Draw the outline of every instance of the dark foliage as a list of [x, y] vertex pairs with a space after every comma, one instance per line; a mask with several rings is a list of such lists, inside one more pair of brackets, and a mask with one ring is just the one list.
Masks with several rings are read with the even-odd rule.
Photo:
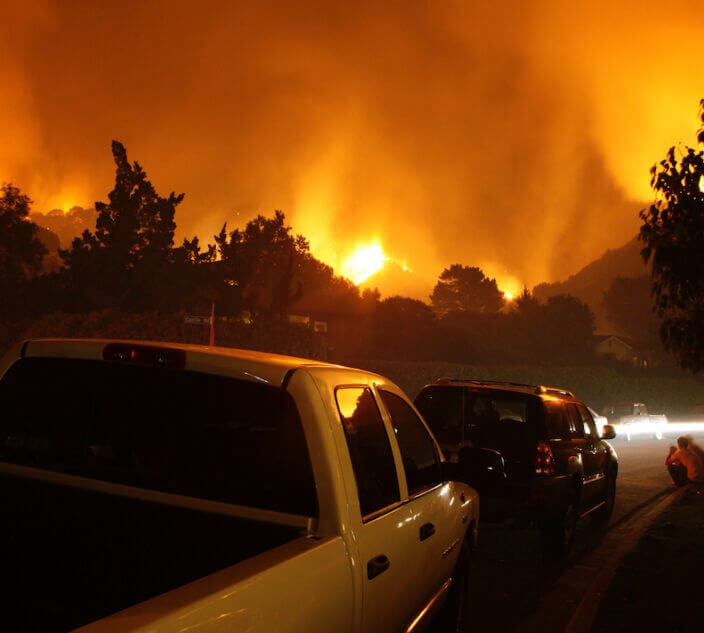
[[437, 330], [437, 319], [431, 308], [421, 301], [401, 296], [393, 296], [378, 302], [369, 318], [364, 356], [368, 358], [374, 358], [406, 360], [431, 360], [436, 355], [434, 341]]
[[[111, 149], [116, 168], [115, 184], [106, 201], [95, 203], [95, 230], [86, 230], [60, 253], [64, 267], [57, 271], [36, 275], [43, 251], [25, 251], [33, 254], [23, 268], [21, 310], [0, 320], [9, 330], [44, 335], [79, 336], [99, 335], [208, 343], [207, 327], [186, 324], [185, 315], [208, 316], [214, 306], [217, 326], [216, 343], [350, 362], [356, 359], [427, 360], [480, 363], [588, 363], [594, 358], [594, 317], [587, 306], [573, 297], [561, 295], [540, 303], [527, 290], [510, 305], [506, 305], [494, 279], [488, 279], [480, 268], [455, 264], [443, 271], [433, 292], [431, 304], [398, 295], [381, 300], [378, 290], [361, 291], [349, 280], [335, 275], [332, 268], [312, 257], [305, 237], [293, 234], [280, 210], [271, 217], [259, 215], [239, 230], [227, 231], [227, 223], [205, 248], [196, 235], [174, 248], [175, 212], [184, 195], [158, 196], [139, 163], [129, 163], [125, 148], [115, 140]], [[33, 325], [19, 327], [10, 322], [26, 317]], [[56, 317], [65, 327], [52, 330], [51, 319]], [[21, 209], [28, 211], [29, 202], [17, 194]], [[19, 227], [31, 231], [31, 224], [23, 220]]]
[[[644, 246], [641, 252], [645, 261], [652, 263], [652, 287], [656, 314], [661, 318], [660, 335], [664, 348], [673, 355], [681, 367], [696, 373], [704, 368], [704, 152], [686, 147], [682, 150], [671, 147], [665, 159], [651, 169], [651, 184], [658, 197], [654, 204], [640, 212], [642, 222], [639, 237]], [[700, 143], [704, 133], [704, 98], [700, 103], [700, 120], [703, 127], [697, 135]]]
[[496, 313], [502, 308], [504, 301], [495, 279], [487, 278], [480, 268], [454, 264], [442, 272], [430, 298], [434, 310], [441, 316], [451, 312]]
[[37, 235], [38, 231], [37, 225], [28, 220], [32, 201], [16, 187], [9, 183], [4, 183], [1, 188], [0, 205], [0, 295], [3, 299], [0, 303], [0, 318], [10, 318], [19, 315], [26, 301], [27, 281], [38, 273], [47, 250], [42, 244]]
[[604, 294], [603, 301], [607, 316], [618, 332], [634, 341], [644, 348], [654, 353], [661, 348], [658, 335], [660, 322], [653, 309], [652, 290], [652, 280], [647, 274], [637, 277], [625, 277], [617, 276]]
[[291, 305], [300, 299], [303, 293], [303, 284], [301, 280], [301, 270], [309, 249], [307, 241], [301, 236], [292, 236], [290, 227], [285, 225], [285, 215], [280, 211], [275, 211], [274, 217], [270, 219], [260, 215], [248, 223], [243, 231], [237, 229], [228, 234], [226, 224], [215, 238], [220, 259], [219, 274], [229, 288], [225, 302], [232, 309], [246, 309], [257, 319], [268, 319], [285, 315]]
[[175, 228], [174, 216], [176, 206], [183, 200], [184, 194], [171, 193], [167, 199], [158, 195], [139, 163], [130, 164], [124, 146], [113, 140], [112, 152], [116, 167], [115, 187], [109, 194], [109, 203], [96, 202], [97, 219], [95, 233], [85, 230], [81, 237], [74, 240], [70, 249], [60, 252], [66, 267], [63, 277], [65, 289], [74, 309], [86, 310], [117, 306], [135, 310], [174, 308], [175, 296], [169, 292], [173, 239]]

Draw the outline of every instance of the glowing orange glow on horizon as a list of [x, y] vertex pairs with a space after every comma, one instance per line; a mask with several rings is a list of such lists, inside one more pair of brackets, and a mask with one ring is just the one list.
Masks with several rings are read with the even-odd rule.
[[87, 203], [85, 201], [87, 197], [83, 191], [78, 187], [65, 186], [61, 188], [59, 191], [43, 200], [41, 205], [43, 213], [52, 210], [60, 210], [67, 214], [73, 207], [78, 207], [89, 208], [93, 206], [93, 202]]
[[478, 264], [480, 268], [488, 278], [495, 280], [499, 290], [502, 294], [504, 299], [509, 302], [513, 301], [522, 291], [524, 284], [520, 282], [518, 278], [508, 272], [505, 268], [494, 261], [483, 261]]

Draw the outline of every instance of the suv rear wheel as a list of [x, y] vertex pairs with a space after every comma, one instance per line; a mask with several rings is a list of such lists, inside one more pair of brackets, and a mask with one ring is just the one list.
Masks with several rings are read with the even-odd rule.
[[606, 491], [603, 505], [593, 512], [594, 516], [598, 521], [603, 522], [608, 521], [612, 514], [614, 509], [616, 493], [616, 475], [612, 473], [607, 475], [606, 487]]
[[571, 550], [578, 519], [575, 499], [569, 499], [561, 512], [552, 515], [546, 518], [540, 527], [541, 544], [543, 555], [546, 560], [558, 560], [567, 556]]

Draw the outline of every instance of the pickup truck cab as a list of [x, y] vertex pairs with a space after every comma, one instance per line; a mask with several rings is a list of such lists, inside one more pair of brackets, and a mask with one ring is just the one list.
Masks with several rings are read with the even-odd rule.
[[307, 360], [248, 351], [151, 342], [64, 339], [24, 341], [0, 359], [0, 519], [2, 523], [0, 603], [7, 631], [181, 631], [381, 633], [421, 631], [448, 598], [455, 618], [463, 618], [468, 556], [477, 534], [479, 503], [475, 489], [451, 479], [436, 441], [405, 394], [386, 378], [369, 372]]
[[664, 414], [650, 414], [645, 403], [636, 402], [618, 402], [606, 404], [603, 409], [603, 415], [615, 429], [617, 438], [629, 441], [637, 437], [647, 437], [662, 440], [667, 430], [668, 420]]

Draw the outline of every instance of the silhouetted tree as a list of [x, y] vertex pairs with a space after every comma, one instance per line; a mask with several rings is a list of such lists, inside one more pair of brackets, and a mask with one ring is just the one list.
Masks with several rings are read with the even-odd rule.
[[431, 307], [418, 300], [394, 295], [379, 302], [369, 318], [366, 351], [367, 358], [375, 358], [401, 360], [431, 360], [434, 354], [434, 337], [437, 332], [437, 319]]
[[335, 275], [333, 268], [315, 258], [308, 252], [299, 259], [298, 277], [304, 290], [299, 299], [291, 305], [291, 309], [302, 314], [318, 315], [322, 319], [332, 316], [345, 315], [358, 316], [365, 312], [359, 288], [351, 281], [344, 277]]
[[545, 305], [540, 307], [542, 326], [542, 332], [540, 337], [544, 351], [544, 360], [565, 364], [575, 364], [593, 360], [595, 348], [595, 317], [589, 306], [571, 295], [559, 294], [548, 298]]
[[541, 337], [544, 335], [541, 306], [525, 286], [523, 292], [511, 302], [510, 309], [501, 322], [502, 330], [500, 337], [504, 342], [509, 359], [513, 362], [523, 362], [542, 361], [544, 354], [544, 342]]
[[198, 237], [194, 236], [191, 240], [185, 239], [180, 247], [173, 249], [172, 257], [173, 261], [170, 277], [170, 290], [173, 297], [178, 297], [178, 307], [182, 310], [194, 311], [202, 315], [208, 314], [212, 303], [216, 303], [219, 313], [230, 314], [222, 303], [222, 297], [220, 290], [223, 283], [222, 279], [218, 277], [218, 271], [216, 263], [217, 253], [215, 244], [209, 244], [202, 252]]
[[271, 219], [260, 215], [248, 223], [243, 231], [237, 229], [228, 234], [226, 224], [215, 238], [220, 260], [221, 276], [229, 290], [228, 304], [249, 310], [256, 318], [265, 319], [285, 314], [290, 306], [302, 297], [303, 288], [299, 272], [304, 258], [309, 252], [308, 242], [300, 235], [292, 236], [290, 227], [285, 225], [284, 213], [277, 210]]
[[523, 291], [513, 302], [512, 308], [502, 321], [503, 332], [501, 336], [508, 356], [515, 362], [555, 362], [565, 364], [581, 363], [593, 360], [595, 343], [594, 336], [595, 316], [587, 305], [573, 296], [561, 294], [549, 297], [544, 304], [539, 303], [525, 287]]
[[96, 202], [97, 219], [95, 233], [85, 230], [81, 237], [74, 240], [70, 250], [61, 251], [72, 287], [84, 288], [84, 307], [120, 306], [138, 309], [161, 308], [169, 288], [169, 276], [175, 227], [174, 216], [176, 206], [183, 200], [184, 194], [171, 193], [167, 199], [158, 195], [139, 163], [130, 164], [124, 146], [116, 141], [112, 141], [112, 152], [116, 167], [115, 187], [108, 195], [109, 203]]
[[603, 301], [607, 317], [620, 333], [649, 348], [658, 346], [658, 335], [659, 321], [653, 310], [652, 289], [652, 280], [647, 274], [637, 277], [625, 277], [617, 276], [603, 295]]
[[29, 214], [32, 201], [16, 187], [9, 183], [2, 183], [0, 199], [0, 315], [5, 318], [18, 314], [23, 302], [22, 292], [26, 289], [26, 281], [39, 272], [43, 259], [47, 252], [37, 236], [38, 226], [27, 219]]
[[[645, 245], [641, 252], [646, 263], [650, 261], [656, 314], [661, 318], [660, 335], [665, 349], [673, 355], [681, 367], [696, 373], [704, 368], [704, 152], [685, 147], [681, 150], [671, 146], [665, 159], [651, 168], [651, 184], [657, 196], [655, 203], [639, 213], [643, 222], [638, 237]], [[699, 119], [702, 125], [698, 132], [697, 141], [704, 144], [704, 98], [700, 103]]]
[[440, 358], [451, 362], [485, 363], [491, 364], [505, 361], [506, 357], [502, 326], [505, 315], [501, 313], [488, 314], [473, 312], [461, 312], [455, 311], [447, 314], [439, 320], [439, 332], [435, 339], [436, 347], [441, 354]]
[[453, 311], [462, 312], [497, 313], [503, 306], [503, 296], [494, 279], [487, 278], [481, 269], [477, 267], [469, 267], [458, 264], [454, 264], [443, 270], [430, 298], [434, 310], [441, 316]]

